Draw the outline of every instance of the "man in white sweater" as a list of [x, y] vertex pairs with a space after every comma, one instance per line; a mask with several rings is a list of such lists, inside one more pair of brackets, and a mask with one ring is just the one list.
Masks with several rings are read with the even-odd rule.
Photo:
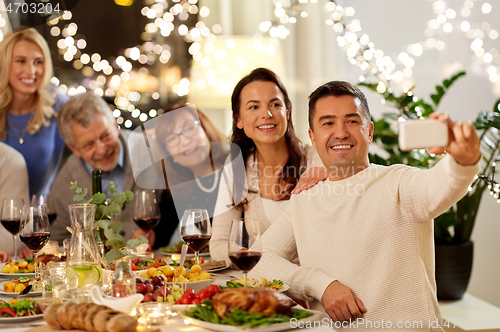
[[[443, 331], [437, 300], [434, 269], [433, 219], [446, 210], [464, 196], [478, 169], [477, 164], [480, 158], [479, 141], [474, 128], [469, 122], [453, 122], [444, 114], [430, 116], [449, 125], [449, 140], [447, 148], [430, 148], [429, 153], [442, 154], [446, 149], [447, 155], [431, 169], [423, 170], [403, 165], [384, 166], [369, 164], [368, 149], [373, 137], [373, 127], [366, 98], [358, 88], [346, 82], [336, 81], [324, 84], [309, 96], [309, 134], [312, 142], [329, 173], [329, 178], [309, 190], [294, 196], [263, 236], [263, 258], [251, 272], [251, 276], [281, 279], [290, 286], [289, 295], [295, 298], [309, 301], [313, 309], [324, 310], [332, 320], [322, 320], [322, 326], [360, 330], [382, 330]], [[301, 266], [289, 263], [297, 258]]]

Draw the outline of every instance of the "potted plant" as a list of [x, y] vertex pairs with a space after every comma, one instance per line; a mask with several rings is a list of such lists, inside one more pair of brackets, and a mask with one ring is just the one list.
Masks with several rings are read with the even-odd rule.
[[[473, 252], [473, 245], [471, 237], [477, 214], [484, 191], [488, 189], [495, 198], [499, 200], [499, 187], [494, 178], [495, 170], [495, 162], [500, 159], [500, 100], [496, 100], [492, 111], [480, 111], [474, 123], [481, 141], [482, 158], [478, 175], [465, 196], [452, 207], [434, 220], [434, 231], [436, 255], [436, 276], [438, 299], [443, 300], [456, 300], [462, 298], [468, 284], [472, 268]], [[425, 150], [401, 151], [398, 146], [397, 125], [400, 118], [424, 118], [436, 110], [444, 94], [459, 77], [463, 76], [466, 72], [460, 72], [449, 79], [445, 79], [442, 84], [436, 86], [436, 93], [430, 96], [432, 103], [428, 103], [422, 99], [417, 99], [412, 93], [411, 89], [399, 97], [393, 94], [390, 90], [380, 93], [388, 103], [395, 107], [398, 111], [394, 113], [385, 113], [380, 120], [374, 122], [374, 143], [386, 152], [381, 154], [370, 154], [370, 161], [377, 164], [388, 165], [399, 163], [422, 168], [427, 168], [433, 165], [442, 157], [429, 155]], [[371, 90], [377, 92], [377, 84], [359, 83]]]

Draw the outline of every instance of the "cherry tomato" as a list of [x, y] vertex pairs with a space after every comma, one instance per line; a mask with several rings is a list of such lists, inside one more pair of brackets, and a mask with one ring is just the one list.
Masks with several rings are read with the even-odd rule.
[[209, 290], [205, 288], [206, 289], [202, 289], [198, 294], [199, 294], [199, 299], [202, 300], [206, 299], [210, 297], [210, 292]]
[[140, 258], [138, 257], [131, 260], [131, 262], [132, 264], [137, 265], [137, 263], [138, 263]]
[[201, 304], [201, 301], [198, 299], [192, 299], [190, 303], [191, 304]]
[[140, 270], [133, 262], [131, 265], [132, 271], [139, 271]]
[[147, 270], [151, 268], [158, 268], [159, 266], [160, 265], [156, 263], [152, 263], [154, 264], [151, 264], [145, 267], [145, 270]]
[[220, 291], [220, 287], [218, 285], [212, 284], [207, 287], [207, 288], [210, 293], [210, 298], [214, 296], [214, 295]]
[[187, 290], [183, 293], [186, 295], [191, 299], [194, 299], [195, 297], [195, 291], [193, 289], [189, 288], [190, 289], [185, 289]]
[[184, 294], [183, 294], [179, 300], [178, 299], [179, 304], [188, 304], [190, 303], [190, 299], [188, 295]]

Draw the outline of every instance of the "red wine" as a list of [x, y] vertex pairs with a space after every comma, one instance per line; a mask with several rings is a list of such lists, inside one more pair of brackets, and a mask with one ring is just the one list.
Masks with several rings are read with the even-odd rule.
[[229, 257], [231, 261], [237, 268], [245, 273], [249, 271], [257, 264], [260, 259], [262, 255], [260, 252], [245, 251], [243, 252], [235, 252], [229, 253]]
[[57, 213], [49, 213], [48, 216], [50, 225], [51, 224], [55, 221], [55, 220], [57, 217]]
[[3, 219], [2, 218], [1, 223], [11, 234], [15, 235], [19, 233], [20, 223], [20, 219]]
[[147, 231], [151, 230], [156, 227], [160, 219], [158, 216], [153, 216], [151, 217], [142, 217], [134, 218], [135, 223], [139, 226], [142, 230]]
[[200, 251], [204, 248], [211, 238], [211, 235], [186, 235], [182, 236], [182, 238], [187, 245], [192, 249], [195, 251]]
[[50, 233], [48, 232], [32, 232], [34, 233], [29, 233], [21, 234], [20, 237], [21, 241], [31, 250], [35, 252], [37, 252], [45, 246], [48, 241], [50, 237]]

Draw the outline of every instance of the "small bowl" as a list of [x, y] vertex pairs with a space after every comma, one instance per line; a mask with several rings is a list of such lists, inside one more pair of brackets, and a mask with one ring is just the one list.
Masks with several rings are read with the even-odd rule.
[[174, 311], [172, 305], [168, 303], [164, 302], [149, 302], [145, 303], [140, 303], [137, 307], [137, 314], [139, 317], [139, 322], [143, 324], [152, 325], [165, 325], [172, 315]]

